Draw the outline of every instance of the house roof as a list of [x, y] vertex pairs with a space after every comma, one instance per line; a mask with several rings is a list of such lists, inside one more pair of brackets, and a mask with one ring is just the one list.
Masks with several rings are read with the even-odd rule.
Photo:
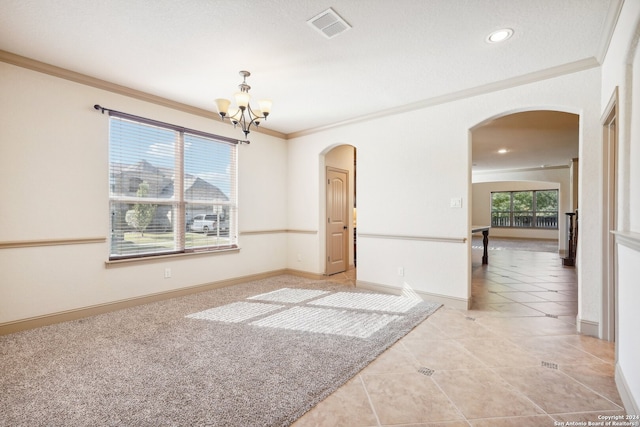
[[[132, 164], [110, 163], [111, 175], [115, 181], [124, 180], [119, 191], [134, 192], [129, 183], [130, 179], [134, 178], [141, 182], [147, 182], [149, 185], [150, 196], [157, 197], [172, 197], [175, 188], [173, 183], [174, 171], [169, 168], [157, 167], [145, 160]], [[185, 174], [185, 180], [184, 185], [186, 197], [189, 201], [229, 201], [228, 196], [216, 186], [201, 178], [190, 174]]]

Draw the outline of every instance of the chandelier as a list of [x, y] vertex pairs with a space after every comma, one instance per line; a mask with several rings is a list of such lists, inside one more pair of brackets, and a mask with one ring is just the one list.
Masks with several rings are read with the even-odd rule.
[[245, 142], [249, 143], [247, 139], [252, 125], [259, 126], [262, 119], [266, 120], [270, 113], [272, 102], [269, 100], [261, 100], [258, 102], [260, 110], [256, 110], [252, 109], [249, 103], [250, 99], [249, 91], [252, 87], [246, 83], [246, 78], [250, 76], [250, 72], [246, 71], [241, 71], [238, 73], [242, 76], [243, 81], [239, 86], [240, 92], [235, 94], [235, 100], [238, 108], [229, 108], [231, 101], [227, 99], [220, 98], [215, 100], [218, 112], [223, 120], [228, 117], [235, 128], [240, 125], [245, 135]]

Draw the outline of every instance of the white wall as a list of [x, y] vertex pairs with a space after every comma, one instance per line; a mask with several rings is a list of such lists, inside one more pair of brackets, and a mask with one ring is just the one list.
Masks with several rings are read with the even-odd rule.
[[[231, 137], [240, 132], [226, 124], [7, 64], [0, 63], [0, 190], [0, 243], [60, 239], [105, 238], [109, 235], [108, 182], [108, 117], [93, 109], [94, 104], [154, 119]], [[0, 249], [0, 324], [194, 286], [227, 279], [286, 268], [286, 240], [287, 216], [286, 206], [287, 144], [282, 139], [254, 133], [251, 145], [239, 147], [239, 197], [240, 251], [236, 253], [191, 256], [133, 263], [107, 268], [108, 242], [88, 244]], [[164, 268], [172, 268], [172, 278], [164, 279]], [[242, 231], [268, 231], [262, 234], [242, 235]]]
[[640, 414], [640, 367], [638, 360], [640, 345], [638, 306], [640, 299], [640, 227], [640, 50], [637, 45], [640, 38], [640, 1], [625, 1], [612, 40], [611, 45], [602, 67], [601, 110], [603, 114], [611, 96], [617, 88], [619, 96], [618, 109], [618, 130], [619, 146], [617, 210], [618, 214], [618, 230], [629, 238], [633, 244], [624, 243], [617, 246], [618, 252], [617, 285], [618, 289], [617, 326], [617, 335], [616, 349], [617, 353], [616, 382], [628, 413]]
[[625, 403], [625, 407], [629, 413], [640, 414], [640, 364], [637, 359], [640, 354], [640, 340], [638, 336], [638, 303], [640, 299], [640, 289], [638, 282], [640, 275], [640, 240], [634, 249], [624, 245], [618, 245], [618, 279], [619, 283], [618, 298], [617, 363], [617, 385]]
[[[319, 199], [319, 172], [312, 169], [315, 161], [326, 148], [338, 144], [356, 145], [358, 156], [358, 283], [396, 289], [409, 286], [427, 296], [442, 297], [452, 303], [466, 303], [470, 295], [470, 243], [455, 243], [470, 236], [471, 214], [470, 129], [486, 120], [512, 112], [532, 109], [551, 109], [581, 114], [581, 145], [600, 147], [599, 108], [600, 69], [591, 69], [585, 71], [434, 106], [398, 115], [389, 115], [373, 120], [345, 125], [289, 140], [289, 158], [290, 176], [299, 178], [289, 185], [289, 219], [292, 227], [303, 224], [323, 228], [317, 217]], [[582, 317], [597, 320], [600, 313], [600, 294], [589, 290], [596, 285], [590, 275], [581, 277], [581, 287], [589, 289], [582, 304]], [[587, 223], [597, 222], [599, 217], [599, 199], [592, 200], [597, 194], [587, 194], [582, 203], [593, 208], [587, 215]], [[320, 247], [318, 236], [309, 236], [305, 241], [297, 242], [298, 249], [313, 257], [314, 248]], [[602, 172], [599, 157], [586, 160], [585, 169], [596, 181]], [[583, 254], [584, 264], [592, 264], [591, 270], [601, 271], [601, 260], [597, 253]], [[450, 200], [455, 197], [463, 197], [463, 209], [450, 208]], [[587, 242], [599, 247], [601, 236], [592, 236]], [[398, 275], [398, 267], [404, 267], [404, 276]]]

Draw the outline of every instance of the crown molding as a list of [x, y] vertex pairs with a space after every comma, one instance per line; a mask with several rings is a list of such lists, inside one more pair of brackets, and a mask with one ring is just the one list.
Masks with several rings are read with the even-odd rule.
[[[366, 115], [360, 116], [326, 125], [286, 134], [261, 127], [257, 128], [255, 132], [273, 136], [286, 140], [313, 134], [344, 126], [368, 121], [384, 117], [413, 111], [494, 92], [586, 70], [600, 66], [598, 61], [594, 56], [582, 60], [573, 62], [508, 79], [479, 86], [435, 97]], [[127, 96], [203, 117], [225, 123], [213, 112], [130, 88], [49, 64], [11, 53], [0, 49], [0, 61], [75, 82]]]
[[616, 27], [624, 4], [624, 0], [611, 0], [611, 1], [605, 21], [603, 25], [603, 33], [598, 48], [596, 57], [599, 63], [602, 64], [607, 54]]
[[[18, 55], [6, 51], [0, 50], [0, 61], [27, 69], [96, 88], [170, 108], [230, 125], [230, 123], [222, 120], [217, 114], [210, 111], [137, 90], [56, 66]], [[259, 127], [251, 131], [284, 139], [287, 139], [287, 135], [283, 133], [275, 131], [263, 127]]]
[[327, 125], [290, 133], [286, 136], [290, 139], [305, 136], [352, 124], [364, 122], [392, 115], [400, 114], [429, 107], [499, 91], [541, 81], [598, 67], [600, 64], [594, 56], [585, 59], [507, 79], [443, 95], [366, 115], [356, 117]]

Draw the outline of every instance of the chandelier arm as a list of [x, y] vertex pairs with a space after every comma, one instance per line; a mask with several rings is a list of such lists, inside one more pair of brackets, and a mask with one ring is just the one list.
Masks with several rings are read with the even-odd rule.
[[255, 121], [255, 119], [266, 119], [266, 116], [262, 115], [262, 116], [255, 113], [251, 107], [250, 108], [250, 104], [248, 104], [247, 107], [248, 113], [252, 123], [256, 122]]
[[245, 110], [243, 110], [239, 121], [241, 125], [243, 131], [245, 135], [246, 138], [250, 132], [251, 121], [248, 126], [247, 124], [247, 120], [245, 114]]
[[247, 105], [247, 111], [250, 121], [247, 127], [247, 130], [249, 130], [251, 126], [252, 125], [256, 125], [254, 126], [259, 127], [260, 122], [263, 118], [264, 119], [266, 120], [266, 116], [261, 116], [257, 114], [251, 109], [250, 105]]

